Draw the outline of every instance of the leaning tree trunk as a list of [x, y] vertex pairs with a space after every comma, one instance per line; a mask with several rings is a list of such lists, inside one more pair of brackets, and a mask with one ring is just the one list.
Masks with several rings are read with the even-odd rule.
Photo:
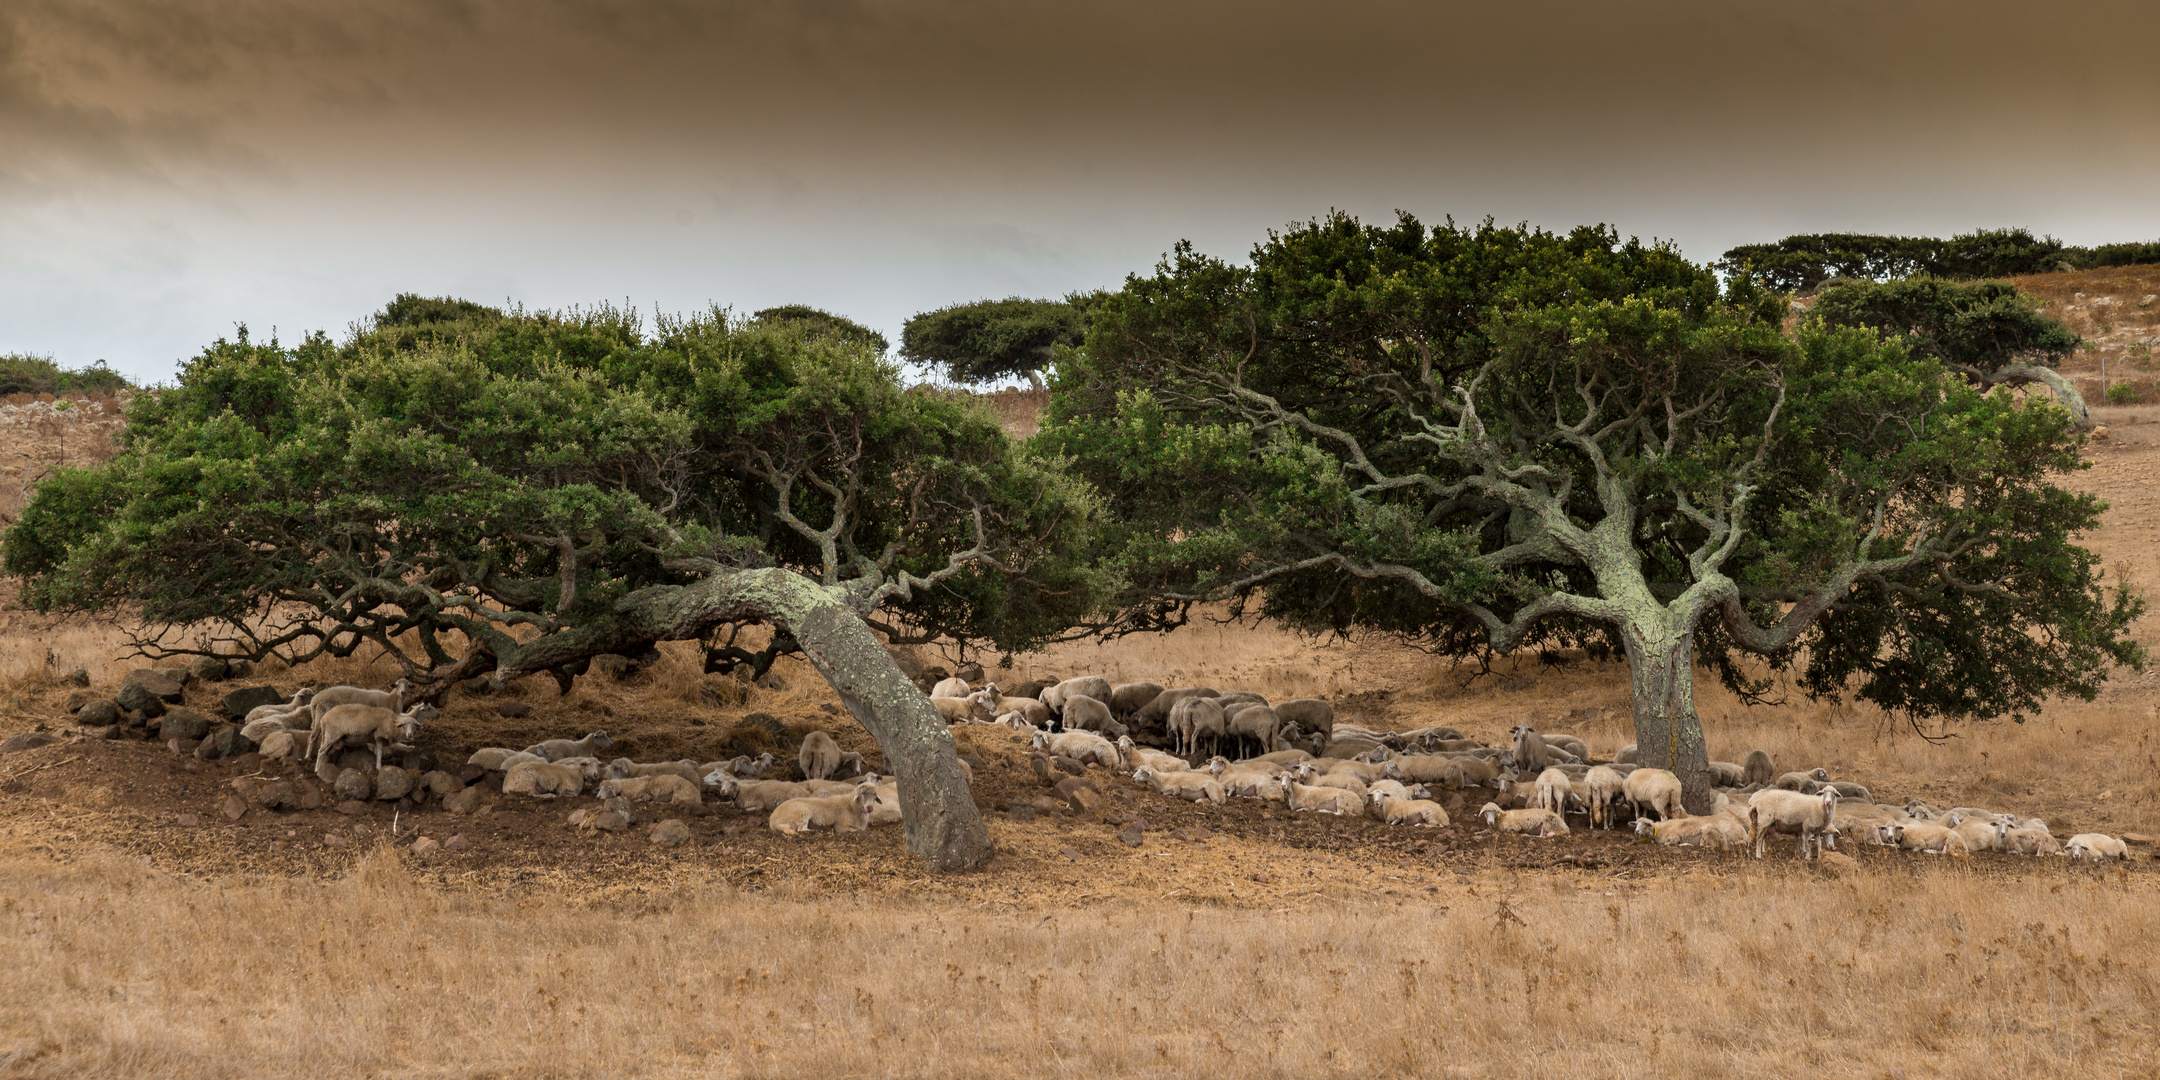
[[793, 636], [811, 662], [880, 745], [889, 768], [896, 774], [908, 849], [945, 870], [982, 866], [995, 850], [973, 799], [950, 730], [917, 686], [910, 682], [842, 594], [785, 569], [719, 572], [693, 585], [642, 590], [618, 602], [610, 615], [521, 644], [499, 634], [490, 634], [489, 648], [498, 659], [497, 675], [508, 678], [554, 669], [577, 659], [656, 641], [699, 639], [714, 626], [753, 619], [765, 620]]
[[1684, 806], [1692, 814], [1709, 814], [1715, 798], [1700, 721], [1693, 702], [1693, 626], [1677, 627], [1671, 618], [1646, 619], [1622, 629], [1631, 673], [1638, 765], [1671, 770], [1682, 781]]

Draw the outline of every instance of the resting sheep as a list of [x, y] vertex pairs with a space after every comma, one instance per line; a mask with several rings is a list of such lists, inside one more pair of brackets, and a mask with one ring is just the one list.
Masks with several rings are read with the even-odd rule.
[[722, 798], [732, 798], [739, 809], [748, 812], [769, 811], [792, 799], [811, 797], [811, 791], [802, 784], [783, 781], [737, 781], [730, 777], [723, 777], [722, 782], [716, 786]]
[[1120, 736], [1115, 746], [1120, 754], [1120, 768], [1136, 768], [1144, 765], [1155, 769], [1158, 773], [1180, 771], [1190, 768], [1189, 764], [1182, 758], [1155, 750], [1138, 747], [1129, 736]]
[[1823, 784], [1829, 780], [1827, 769], [1817, 768], [1806, 772], [1796, 772], [1783, 774], [1776, 778], [1772, 786], [1779, 789], [1812, 795], [1818, 792]]
[[559, 762], [566, 758], [595, 756], [595, 751], [612, 748], [613, 743], [604, 730], [597, 730], [578, 740], [559, 739], [547, 740], [526, 748], [526, 752], [546, 759], [551, 762]]
[[928, 699], [933, 707], [948, 724], [975, 723], [988, 723], [993, 721], [996, 715], [980, 693], [956, 698], [933, 696]]
[[1132, 775], [1135, 780], [1146, 784], [1158, 793], [1197, 802], [1205, 801], [1220, 805], [1226, 801], [1227, 797], [1224, 787], [1216, 778], [1204, 772], [1189, 770], [1161, 773], [1148, 766], [1140, 766]]
[[1723, 848], [1746, 844], [1749, 828], [1737, 819], [1727, 814], [1717, 813], [1711, 815], [1682, 817], [1656, 822], [1642, 817], [1633, 823], [1638, 836], [1646, 837], [1664, 846], [1697, 846]]
[[2126, 841], [2103, 834], [2087, 833], [2075, 835], [2063, 843], [2063, 853], [2071, 858], [2098, 862], [2110, 860], [2128, 861], [2129, 855]]
[[502, 788], [504, 794], [524, 794], [539, 798], [554, 798], [560, 796], [577, 796], [583, 791], [584, 777], [582, 771], [576, 768], [557, 764], [534, 762], [522, 762], [511, 767], [506, 774]]
[[948, 677], [937, 682], [928, 693], [931, 697], [965, 698], [975, 689], [967, 681], [954, 677]]
[[813, 798], [794, 798], [781, 803], [774, 808], [768, 820], [768, 826], [773, 831], [797, 836], [814, 828], [829, 828], [836, 832], [863, 832], [869, 827], [872, 812], [879, 800], [877, 788], [865, 785], [848, 795]]
[[1118, 769], [1121, 763], [1117, 747], [1101, 736], [1091, 732], [1068, 732], [1056, 733], [1038, 732], [1030, 743], [1034, 748], [1046, 751], [1054, 756], [1066, 757], [1084, 763], [1095, 763], [1110, 769]]
[[821, 730], [813, 730], [804, 737], [798, 753], [798, 766], [806, 779], [827, 779], [836, 770], [841, 760], [842, 752], [835, 740], [827, 733]]
[[1282, 780], [1282, 801], [1294, 811], [1308, 811], [1354, 817], [1364, 817], [1365, 805], [1362, 795], [1338, 788], [1328, 787], [1309, 787], [1287, 777]]
[[1569, 831], [1564, 819], [1548, 810], [1536, 809], [1504, 810], [1495, 803], [1487, 802], [1480, 810], [1478, 815], [1488, 826], [1503, 832], [1512, 832], [1542, 837], [1566, 835]]
[[524, 751], [495, 747], [476, 750], [469, 758], [467, 764], [479, 766], [490, 771], [505, 772], [514, 765], [527, 761], [547, 764], [547, 759], [539, 755]]
[[609, 778], [622, 778], [641, 777], [665, 774], [678, 775], [695, 786], [702, 782], [702, 773], [697, 763], [687, 760], [653, 763], [636, 763], [627, 758], [619, 758], [607, 764], [606, 773]]
[[1393, 825], [1405, 824], [1414, 826], [1443, 827], [1449, 826], [1449, 819], [1444, 809], [1438, 804], [1429, 800], [1404, 798], [1386, 790], [1372, 790], [1368, 798], [1381, 821]]
[[1950, 828], [1933, 822], [1905, 821], [1878, 827], [1882, 843], [1903, 849], [1958, 856], [1970, 855], [1971, 851], [1960, 835]]
[[676, 804], [696, 804], [702, 802], [699, 785], [676, 774], [663, 773], [639, 777], [612, 778], [601, 782], [596, 792], [596, 796], [604, 800], [620, 796], [634, 802], [664, 802]]

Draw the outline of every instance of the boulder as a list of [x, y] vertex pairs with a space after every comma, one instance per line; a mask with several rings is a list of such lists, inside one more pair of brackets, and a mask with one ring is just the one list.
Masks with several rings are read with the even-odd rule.
[[377, 759], [372, 749], [364, 747], [349, 747], [334, 754], [330, 759], [342, 769], [355, 769], [371, 771], [377, 767]]
[[338, 813], [350, 816], [360, 816], [366, 814], [370, 804], [362, 800], [353, 799], [340, 802], [335, 808]]
[[374, 777], [374, 797], [379, 801], [390, 801], [401, 799], [414, 789], [413, 775], [403, 769], [395, 766], [385, 766]]
[[228, 658], [227, 663], [227, 669], [226, 678], [231, 679], [245, 678], [252, 674], [253, 666], [251, 661], [241, 658]]
[[482, 803], [482, 789], [475, 787], [468, 787], [460, 791], [444, 796], [442, 803], [443, 810], [458, 814], [468, 814], [478, 809]]
[[974, 687], [979, 687], [985, 682], [985, 671], [979, 663], [971, 662], [960, 665], [954, 676], [967, 682]]
[[53, 736], [39, 732], [24, 732], [12, 735], [0, 741], [0, 754], [9, 753], [38, 748], [57, 741]]
[[1116, 839], [1130, 847], [1140, 847], [1144, 841], [1145, 831], [1143, 824], [1138, 821], [1134, 821], [1116, 834]]
[[160, 737], [168, 741], [175, 739], [190, 740], [201, 740], [210, 732], [211, 722], [208, 717], [189, 709], [175, 709], [164, 716], [159, 729]]
[[528, 703], [516, 700], [507, 700], [494, 705], [494, 710], [498, 715], [508, 718], [523, 718], [531, 714], [532, 709]]
[[[238, 726], [226, 725], [210, 731], [197, 749], [197, 756], [207, 760], [235, 758], [254, 749], [254, 744], [246, 738]], [[190, 710], [180, 710], [171, 715], [177, 716]], [[173, 717], [167, 717], [168, 724]]]
[[69, 672], [65, 678], [69, 684], [79, 687], [88, 687], [91, 680], [89, 674], [85, 668], [78, 667]]
[[131, 681], [123, 683], [115, 694], [114, 700], [119, 707], [152, 719], [164, 715], [165, 703], [153, 690]]
[[196, 679], [195, 673], [187, 667], [176, 665], [155, 667], [148, 670], [166, 678], [183, 688], [194, 683]]
[[464, 790], [466, 785], [457, 777], [439, 770], [425, 772], [419, 779], [420, 786], [439, 796], [449, 796]]
[[432, 854], [439, 849], [441, 845], [430, 837], [420, 837], [414, 841], [410, 848], [411, 853], [418, 857], [425, 857]]
[[451, 851], [464, 851], [469, 845], [463, 834], [455, 834], [443, 843], [444, 849]]
[[584, 823], [584, 827], [609, 832], [617, 832], [627, 829], [631, 822], [621, 814], [613, 811], [605, 811], [589, 816]]
[[1817, 866], [1824, 871], [1840, 877], [1859, 872], [1860, 868], [1858, 861], [1847, 855], [1834, 851], [1826, 851], [1819, 854]]
[[228, 715], [237, 718], [243, 718], [253, 709], [264, 705], [277, 704], [288, 699], [275, 688], [267, 686], [255, 686], [235, 690], [224, 695], [221, 702]]
[[400, 763], [405, 770], [417, 775], [435, 771], [437, 767], [437, 761], [433, 754], [423, 749], [416, 749], [403, 753]]
[[254, 790], [254, 800], [266, 810], [288, 810], [300, 808], [302, 802], [300, 793], [292, 781], [278, 780], [260, 784]]
[[195, 679], [204, 682], [212, 682], [221, 681], [228, 677], [229, 663], [226, 658], [214, 656], [198, 656], [192, 662], [190, 669]]
[[324, 796], [321, 790], [313, 785], [303, 784], [300, 788], [300, 795], [299, 804], [301, 809], [308, 810], [320, 810], [324, 804]]
[[76, 723], [89, 727], [107, 727], [123, 723], [124, 718], [119, 707], [111, 700], [100, 699], [91, 701], [81, 706], [75, 713]]
[[63, 706], [65, 712], [71, 715], [76, 714], [85, 705], [93, 699], [91, 695], [80, 690], [70, 692]]
[[678, 846], [690, 840], [691, 834], [689, 827], [680, 819], [669, 819], [661, 822], [653, 828], [648, 839], [654, 846]]
[[373, 793], [373, 784], [368, 775], [359, 769], [347, 768], [341, 771], [333, 784], [333, 792], [341, 802], [364, 800], [370, 798]]
[[220, 808], [223, 815], [230, 821], [238, 821], [247, 813], [248, 803], [238, 795], [227, 795], [223, 801]]

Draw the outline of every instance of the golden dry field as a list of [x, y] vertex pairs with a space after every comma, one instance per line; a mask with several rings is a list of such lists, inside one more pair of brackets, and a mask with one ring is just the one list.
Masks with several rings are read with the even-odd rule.
[[[986, 871], [935, 876], [905, 854], [897, 827], [787, 839], [724, 804], [681, 809], [689, 840], [655, 845], [650, 820], [611, 834], [569, 824], [594, 798], [535, 801], [487, 789], [468, 813], [427, 802], [270, 811], [236, 797], [235, 781], [314, 777], [252, 758], [209, 762], [145, 737], [85, 738], [62, 707], [72, 693], [107, 696], [131, 668], [120, 623], [46, 619], [10, 606], [0, 617], [0, 735], [42, 731], [53, 743], [0, 756], [0, 1077], [977, 1077], [1450, 1077], [1567, 1076], [2096, 1077], [2160, 1075], [2160, 871], [2145, 844], [2122, 866], [1989, 853], [1951, 860], [1845, 842], [1846, 863], [1808, 864], [1774, 841], [1767, 856], [1642, 844], [1617, 831], [1540, 839], [1490, 833], [1461, 805], [1448, 828], [1407, 830], [1236, 799], [1221, 807], [1168, 800], [1125, 777], [1089, 770], [1108, 795], [1093, 813], [1054, 802], [1009, 728], [956, 728], [1001, 852]], [[1822, 766], [1890, 803], [1909, 796], [2044, 817], [2055, 832], [2160, 833], [2160, 676], [2121, 670], [2096, 702], [2059, 702], [2028, 723], [1956, 724], [1931, 741], [1876, 711], [1801, 698], [1748, 707], [1706, 681], [1698, 694], [1714, 758], [1766, 749], [1782, 770]], [[1331, 699], [1343, 718], [1390, 730], [1443, 722], [1495, 743], [1517, 722], [1579, 736], [1602, 758], [1630, 739], [1623, 670], [1570, 657], [1504, 659], [1484, 673], [1382, 641], [1313, 641], [1265, 626], [1201, 624], [1167, 636], [1072, 644], [1013, 659], [1004, 679], [1086, 674]], [[565, 697], [545, 678], [482, 697], [453, 692], [420, 744], [452, 770], [474, 749], [608, 730], [628, 757], [708, 760], [821, 729], [876, 761], [876, 748], [805, 665], [781, 661], [776, 686], [705, 685], [693, 648], [679, 644], [630, 680], [587, 676]], [[2118, 579], [2160, 582], [2160, 406], [2098, 409], [2110, 432], [2075, 483], [2111, 500], [2105, 528], [2086, 539]], [[354, 659], [260, 668], [246, 683], [387, 685], [395, 668]], [[186, 704], [208, 713], [232, 683], [190, 686]], [[1117, 835], [1142, 821], [1137, 847]]]

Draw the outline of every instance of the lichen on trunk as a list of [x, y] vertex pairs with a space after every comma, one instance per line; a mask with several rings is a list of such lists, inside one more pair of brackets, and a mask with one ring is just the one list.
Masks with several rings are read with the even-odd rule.
[[1671, 619], [1662, 619], [1649, 626], [1633, 622], [1621, 628], [1630, 670], [1638, 765], [1671, 770], [1681, 781], [1685, 807], [1693, 814], [1708, 814], [1714, 800], [1706, 746], [1693, 697], [1694, 626], [1676, 627]]

